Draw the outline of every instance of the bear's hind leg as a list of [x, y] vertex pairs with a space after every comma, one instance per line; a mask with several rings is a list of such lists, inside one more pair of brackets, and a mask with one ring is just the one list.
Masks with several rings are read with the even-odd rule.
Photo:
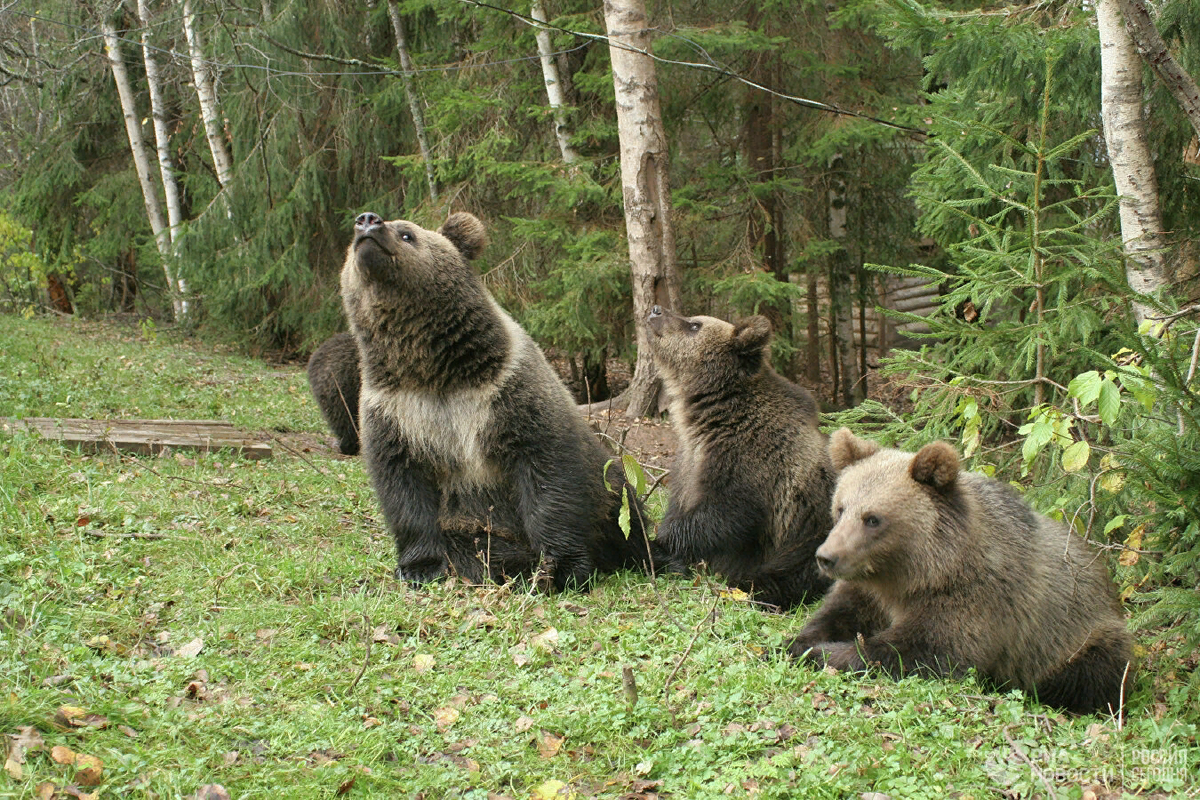
[[1078, 714], [1101, 713], [1117, 713], [1123, 702], [1127, 702], [1132, 685], [1133, 667], [1127, 632], [1122, 629], [1095, 636], [1073, 659], [1054, 674], [1038, 683], [1036, 693], [1039, 702]]

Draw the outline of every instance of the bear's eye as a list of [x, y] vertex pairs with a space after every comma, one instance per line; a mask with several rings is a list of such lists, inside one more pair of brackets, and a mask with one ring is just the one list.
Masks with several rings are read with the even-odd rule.
[[692, 332], [696, 332], [700, 330], [701, 326], [701, 322], [696, 321], [688, 323], [688, 330]]
[[400, 239], [405, 242], [412, 243], [416, 240], [412, 233], [406, 232], [400, 233]]
[[835, 509], [833, 515], [835, 521], [839, 519], [843, 513], [844, 508], [840, 506]]
[[863, 524], [868, 528], [878, 528], [882, 523], [881, 518], [873, 514], [868, 514], [863, 517]]

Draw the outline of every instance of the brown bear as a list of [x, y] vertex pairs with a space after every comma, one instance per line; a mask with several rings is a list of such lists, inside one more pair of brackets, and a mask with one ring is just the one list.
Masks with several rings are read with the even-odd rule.
[[670, 568], [680, 571], [702, 562], [734, 585], [754, 593], [758, 600], [785, 608], [818, 598], [831, 584], [818, 570], [813, 555], [831, 527], [829, 504], [834, 480], [825, 437], [818, 429], [818, 406], [810, 393], [777, 374], [768, 363], [770, 325], [762, 315], [732, 323], [708, 316], [685, 317], [655, 306], [648, 317], [654, 357], [670, 398], [669, 414], [680, 445], [670, 479], [670, 501], [656, 539], [668, 553]]
[[979, 474], [960, 471], [957, 453], [945, 442], [932, 443], [913, 455], [864, 441], [843, 428], [833, 435], [830, 446], [833, 466], [840, 472], [833, 499], [834, 527], [815, 555], [822, 570], [836, 581], [825, 601], [789, 647], [790, 655], [812, 659], [845, 671], [877, 665], [896, 678], [907, 673], [959, 677], [973, 667], [987, 685], [1019, 688], [1043, 703], [1079, 713], [1119, 710], [1128, 684], [1133, 645], [1102, 556], [1067, 527], [1033, 511], [1009, 486]]
[[386, 221], [371, 212], [358, 216], [340, 280], [344, 307], [361, 356], [360, 430], [364, 463], [395, 541], [398, 578], [418, 583], [434, 580], [452, 570], [472, 582], [533, 574], [541, 565], [557, 588], [582, 585], [595, 573], [649, 564], [649, 547], [640, 522], [645, 514], [634, 496], [628, 538], [619, 527], [620, 493], [625, 488], [619, 467], [608, 465], [616, 494], [605, 487], [605, 469], [611, 457], [592, 432], [535, 341], [493, 300], [469, 262], [487, 244], [483, 226], [472, 214], [455, 213], [435, 232], [404, 220]]
[[339, 451], [346, 455], [357, 455], [359, 451], [358, 410], [361, 380], [360, 376], [358, 346], [351, 333], [339, 333], [328, 339], [312, 353], [307, 365], [307, 376], [310, 389], [327, 424], [339, 440]]

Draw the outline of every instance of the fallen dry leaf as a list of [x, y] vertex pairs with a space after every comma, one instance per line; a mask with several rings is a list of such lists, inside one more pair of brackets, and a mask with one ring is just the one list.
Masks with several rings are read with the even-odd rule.
[[6, 759], [4, 766], [5, 771], [14, 781], [22, 781], [24, 777], [23, 772], [24, 754], [19, 747], [14, 746], [10, 751]]
[[575, 797], [575, 793], [567, 789], [567, 785], [561, 781], [556, 779], [552, 779], [544, 782], [534, 789], [531, 796], [532, 800], [560, 800], [564, 797], [571, 798]]
[[200, 787], [197, 791], [194, 800], [230, 800], [230, 796], [228, 792], [222, 785], [216, 784], [210, 784]]
[[32, 726], [19, 726], [16, 734], [11, 737], [15, 745], [19, 745], [23, 748], [25, 752], [37, 752], [43, 747], [44, 741], [38, 729]]
[[130, 738], [135, 738], [139, 735], [136, 730], [127, 725], [118, 725], [118, 730], [125, 735]]
[[342, 796], [349, 792], [352, 787], [353, 787], [356, 780], [356, 776], [352, 776], [341, 783], [335, 792], [335, 796]]
[[52, 760], [59, 764], [66, 765], [74, 765], [76, 762], [77, 754], [72, 750], [66, 746], [58, 745], [51, 748], [51, 756]]
[[189, 659], [194, 658], [200, 653], [204, 646], [204, 641], [198, 637], [177, 649], [175, 654], [180, 657]]
[[530, 729], [534, 725], [534, 720], [527, 716], [521, 715], [516, 721], [514, 726], [517, 733], [522, 733]]
[[101, 767], [89, 766], [76, 772], [74, 780], [76, 784], [87, 787], [93, 787], [99, 785], [103, 780]]
[[413, 658], [413, 668], [418, 674], [422, 674], [433, 668], [435, 664], [435, 659], [433, 655], [429, 654], [416, 654]]
[[34, 794], [37, 800], [52, 800], [53, 797], [56, 791], [56, 785], [50, 782], [43, 782], [36, 786]]
[[541, 633], [530, 638], [530, 646], [547, 651], [553, 651], [554, 647], [559, 642], [559, 633], [554, 627], [550, 627]]
[[543, 729], [537, 743], [538, 745], [539, 754], [544, 758], [551, 758], [556, 755], [562, 747], [565, 741], [565, 737]]

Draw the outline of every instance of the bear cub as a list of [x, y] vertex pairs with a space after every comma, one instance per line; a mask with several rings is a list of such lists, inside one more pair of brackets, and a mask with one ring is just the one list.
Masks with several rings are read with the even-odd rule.
[[358, 425], [360, 378], [358, 345], [351, 333], [339, 333], [328, 339], [312, 353], [307, 366], [308, 383], [322, 415], [333, 433], [338, 437], [340, 452], [345, 455], [357, 455], [360, 450]]
[[655, 305], [648, 318], [654, 358], [670, 397], [670, 417], [680, 445], [670, 480], [670, 502], [656, 540], [666, 549], [671, 569], [684, 570], [700, 562], [761, 601], [786, 608], [819, 598], [831, 584], [817, 569], [814, 554], [831, 527], [829, 507], [834, 480], [825, 437], [818, 429], [818, 408], [812, 394], [775, 373], [768, 361], [770, 326], [765, 317], [756, 316], [734, 323], [706, 316], [685, 317]]
[[[642, 566], [650, 561], [639, 505], [631, 515], [631, 534], [627, 539], [619, 526], [620, 496], [605, 487], [605, 467], [610, 458], [577, 410], [571, 396], [534, 341], [493, 299], [470, 264], [487, 243], [483, 226], [472, 214], [455, 213], [435, 232], [405, 220], [385, 221], [373, 212], [359, 215], [341, 276], [344, 307], [361, 356], [361, 438], [364, 463], [396, 544], [398, 578], [417, 583], [432, 581], [452, 571], [469, 581], [498, 580], [546, 569], [556, 589], [583, 585], [593, 573]], [[610, 482], [620, 491], [624, 487], [619, 466], [611, 465]]]
[[1102, 556], [1066, 526], [1033, 511], [1009, 486], [979, 474], [961, 471], [956, 451], [943, 441], [927, 445], [914, 455], [880, 447], [843, 429], [833, 435], [830, 446], [832, 462], [839, 475], [833, 500], [834, 527], [816, 554], [821, 570], [836, 581], [825, 601], [789, 647], [790, 654], [845, 670], [860, 670], [875, 664], [896, 678], [906, 673], [959, 677], [973, 667], [984, 681], [996, 687], [1018, 687], [1043, 703], [1080, 714], [1120, 709], [1131, 671], [1132, 641]]

